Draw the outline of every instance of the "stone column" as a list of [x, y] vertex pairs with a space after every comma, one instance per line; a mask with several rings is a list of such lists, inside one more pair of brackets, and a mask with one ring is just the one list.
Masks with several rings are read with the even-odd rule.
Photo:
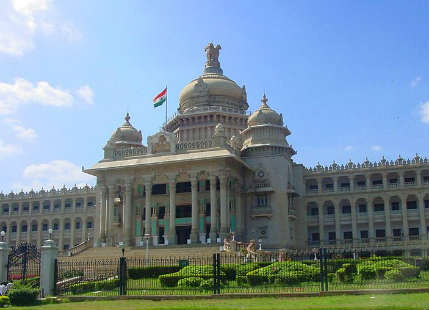
[[32, 219], [30, 218], [27, 223], [27, 243], [30, 243], [31, 242], [32, 226]]
[[320, 244], [323, 245], [325, 241], [324, 221], [324, 208], [323, 204], [319, 206], [319, 230], [320, 240]]
[[336, 192], [337, 192], [338, 186], [338, 178], [339, 177], [335, 176], [333, 178], [333, 191]]
[[105, 225], [106, 217], [106, 205], [105, 201], [106, 197], [106, 187], [103, 185], [97, 185], [96, 192], [96, 219], [95, 217], [96, 228], [95, 233], [96, 231], [95, 242], [95, 246], [100, 246], [102, 242], [105, 242], [105, 231], [106, 223]]
[[64, 223], [64, 219], [60, 219], [58, 223], [59, 239], [58, 251], [59, 250], [61, 253], [64, 249], [64, 227], [65, 227]]
[[75, 232], [76, 218], [73, 218], [72, 216], [71, 221], [71, 229], [70, 244], [70, 248], [72, 248], [75, 244]]
[[226, 238], [229, 232], [228, 229], [229, 226], [227, 220], [228, 219], [227, 214], [227, 183], [227, 179], [228, 179], [226, 175], [221, 175], [219, 176], [220, 186], [220, 221], [221, 225], [220, 230], [220, 237], [222, 241]]
[[87, 231], [87, 218], [84, 217], [82, 220], [81, 224], [82, 234], [81, 238], [82, 242], [84, 242], [88, 240]]
[[40, 288], [42, 292], [42, 296], [48, 296], [54, 294], [55, 282], [54, 276], [55, 270], [55, 261], [57, 257], [58, 248], [56, 246], [53, 240], [46, 240], [41, 248], [40, 277]]
[[[145, 235], [151, 235], [151, 214], [152, 202], [151, 198], [152, 186], [152, 177], [150, 176], [144, 178], [145, 190], [145, 224], [144, 222], [145, 228]], [[146, 238], [147, 242], [151, 243], [152, 238]]]
[[417, 196], [417, 202], [419, 211], [420, 223], [420, 239], [422, 240], [426, 240], [427, 238], [427, 233], [424, 208], [424, 193], [419, 193]]
[[387, 244], [391, 244], [392, 238], [391, 218], [391, 212], [388, 198], [387, 197], [383, 197], [384, 206], [385, 212], [385, 226], [386, 238]]
[[7, 242], [5, 241], [1, 241], [0, 244], [0, 282], [6, 282], [7, 280], [7, 273], [8, 257], [9, 247]]
[[199, 239], [199, 216], [198, 195], [198, 180], [196, 174], [191, 174], [193, 175], [190, 175], [191, 186], [192, 202], [192, 218], [191, 239], [191, 243], [198, 243]]
[[83, 207], [83, 211], [85, 215], [87, 212], [87, 206], [88, 200], [88, 196], [85, 196], [83, 200], [83, 205], [84, 203]]
[[318, 188], [318, 192], [322, 192], [322, 179], [320, 178], [318, 179], [317, 180]]
[[108, 245], [112, 246], [113, 244], [113, 230], [114, 208], [114, 199], [115, 191], [114, 193], [116, 186], [114, 185], [108, 185], [109, 192], [108, 194], [107, 215], [108, 221], [105, 222], [107, 222], [107, 226], [105, 229], [108, 241], [107, 240]]
[[19, 218], [16, 222], [17, 224], [17, 228], [16, 241], [16, 245], [18, 245], [21, 240], [21, 221], [20, 223]]
[[371, 188], [370, 180], [371, 182], [370, 178], [370, 175], [365, 175], [366, 181], [366, 188], [369, 189]]
[[374, 221], [374, 217], [373, 206], [372, 202], [369, 202], [368, 205], [368, 230], [370, 243], [373, 243], [375, 240]]
[[356, 200], [351, 199], [351, 208], [352, 226], [352, 230], [353, 246], [357, 246], [357, 240], [359, 239], [358, 232], [357, 223], [358, 225], [356, 210]]
[[216, 243], [217, 235], [218, 232], [217, 227], [217, 206], [216, 187], [216, 183], [217, 177], [214, 175], [210, 175], [210, 221], [211, 225], [210, 232], [210, 237], [211, 243]]
[[132, 245], [132, 241], [131, 226], [134, 221], [133, 219], [132, 208], [132, 182], [127, 182], [125, 185], [125, 207], [123, 211], [124, 227], [124, 239], [123, 241], [126, 247]]
[[403, 240], [407, 241], [408, 239], [409, 230], [408, 223], [408, 218], [407, 207], [406, 203], [407, 199], [406, 195], [402, 195], [401, 198], [401, 204], [402, 218], [402, 222]]
[[172, 175], [168, 175], [169, 187], [169, 220], [168, 241], [169, 245], [173, 245], [177, 243], [176, 232], [176, 180], [177, 174], [170, 174]]
[[353, 192], [354, 192], [354, 175], [351, 175], [350, 178], [350, 191]]
[[238, 240], [242, 241], [243, 240], [244, 228], [244, 214], [243, 210], [242, 201], [241, 184], [239, 183], [237, 184], [236, 203], [236, 228], [238, 239]]
[[335, 213], [335, 224], [336, 240], [336, 244], [339, 245], [341, 244], [341, 225], [340, 208], [339, 203], [338, 201], [334, 201]]
[[388, 184], [387, 173], [383, 173], [382, 176], [383, 188], [386, 189], [388, 188]]
[[422, 184], [422, 177], [421, 170], [417, 170], [416, 175], [416, 184], [419, 188]]

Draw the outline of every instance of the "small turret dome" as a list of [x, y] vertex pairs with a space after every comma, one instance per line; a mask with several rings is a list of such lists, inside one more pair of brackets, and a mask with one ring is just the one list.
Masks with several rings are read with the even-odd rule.
[[113, 147], [130, 146], [142, 146], [142, 136], [141, 132], [134, 128], [129, 121], [130, 119], [129, 113], [127, 113], [125, 118], [125, 122], [118, 128], [114, 131], [112, 135], [107, 144], [108, 145]]
[[281, 114], [279, 114], [268, 106], [267, 103], [268, 100], [264, 92], [264, 94], [262, 100], [261, 99], [262, 104], [248, 119], [248, 125], [251, 126], [261, 125], [268, 124], [283, 126], [283, 119]]

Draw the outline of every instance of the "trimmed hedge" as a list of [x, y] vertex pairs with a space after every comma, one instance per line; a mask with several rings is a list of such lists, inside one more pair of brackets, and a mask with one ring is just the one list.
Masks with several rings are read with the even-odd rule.
[[222, 264], [221, 267], [221, 271], [225, 272], [226, 278], [226, 280], [232, 281], [237, 279], [238, 277], [243, 276], [244, 276], [251, 271], [255, 270], [259, 268], [265, 267], [273, 263], [269, 262], [252, 262], [254, 263], [236, 264]]
[[203, 278], [199, 277], [191, 277], [187, 278], [184, 278], [178, 281], [177, 285], [178, 287], [187, 288], [193, 288], [200, 287], [201, 283], [205, 280]]
[[[420, 275], [420, 269], [404, 262], [404, 261], [397, 259], [385, 259], [378, 257], [372, 257], [356, 265], [358, 280], [386, 279], [386, 273], [387, 273], [394, 269], [398, 269], [401, 273], [404, 279], [416, 277]], [[389, 277], [396, 277], [392, 275], [394, 274], [389, 274]]]
[[110, 279], [112, 280], [90, 281], [82, 282], [75, 284], [73, 284], [70, 288], [73, 294], [80, 294], [94, 291], [111, 290], [115, 289], [115, 288], [119, 287], [119, 279]]
[[33, 278], [28, 278], [25, 280], [17, 280], [13, 281], [14, 286], [20, 288], [35, 288], [35, 289], [39, 288], [40, 284], [40, 277], [31, 277]]
[[10, 300], [8, 296], [0, 296], [0, 307], [2, 307], [6, 306], [10, 304]]
[[[214, 279], [212, 278], [210, 279], [209, 279], [202, 281], [200, 287], [201, 289], [206, 291], [210, 291], [214, 289]], [[224, 286], [221, 282], [220, 284], [220, 288], [223, 288]]]
[[288, 261], [286, 262], [277, 262], [262, 268], [257, 269], [248, 273], [247, 274], [247, 282], [252, 286], [260, 285], [267, 283], [292, 284], [301, 282], [305, 282], [320, 281], [320, 269], [314, 266], [307, 265], [300, 262], [292, 261]]
[[155, 278], [157, 278], [161, 275], [177, 272], [181, 269], [179, 266], [151, 266], [149, 267], [138, 267], [128, 268], [128, 274], [130, 279]]
[[[179, 280], [186, 278], [193, 277], [199, 277], [204, 279], [208, 279], [213, 278], [213, 267], [210, 265], [206, 265], [198, 266], [190, 265], [192, 266], [187, 266], [181, 269], [180, 271], [173, 273], [162, 275], [161, 274], [158, 278], [162, 287], [176, 287]], [[221, 270], [220, 274], [221, 280], [226, 280], [226, 276], [225, 272]]]
[[37, 303], [37, 298], [40, 292], [36, 289], [28, 288], [18, 288], [16, 289], [11, 289], [9, 293], [8, 292], [9, 299], [11, 304], [15, 306], [28, 306], [33, 305]]

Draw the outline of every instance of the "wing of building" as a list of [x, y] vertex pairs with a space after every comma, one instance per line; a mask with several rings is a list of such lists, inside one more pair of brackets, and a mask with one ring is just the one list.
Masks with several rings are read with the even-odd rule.
[[398, 159], [392, 162], [383, 159], [379, 162], [349, 163], [341, 166], [335, 163], [328, 167], [307, 168], [292, 159], [296, 152], [287, 141], [290, 131], [284, 122], [283, 116], [269, 107], [267, 96], [263, 94], [260, 107], [252, 114], [247, 114], [248, 106], [245, 86], [240, 86], [223, 74], [219, 60], [220, 45], [209, 44], [205, 49], [207, 61], [201, 75], [186, 85], [180, 93], [178, 113], [166, 123], [161, 131], [147, 137], [147, 145], [143, 143], [142, 133], [133, 127], [127, 113], [123, 125], [116, 129], [104, 147], [104, 158], [84, 172], [97, 176], [96, 189], [78, 189], [2, 196], [2, 226], [11, 242], [26, 240], [40, 244], [48, 226], [52, 226], [61, 248], [71, 247], [89, 238], [95, 246], [114, 246], [121, 242], [129, 246], [141, 246], [146, 239], [152, 246], [220, 242], [234, 233], [234, 239], [243, 241], [258, 240], [268, 248], [300, 248], [324, 246], [375, 246], [390, 250], [420, 251], [427, 243], [429, 220], [429, 161], [418, 156], [410, 160]]

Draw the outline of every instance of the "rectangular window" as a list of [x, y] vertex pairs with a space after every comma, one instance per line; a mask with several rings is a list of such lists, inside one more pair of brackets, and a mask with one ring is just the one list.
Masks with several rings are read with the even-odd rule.
[[393, 229], [393, 237], [401, 237], [402, 233], [401, 228], [397, 228]]
[[389, 180], [389, 183], [392, 184], [397, 184], [398, 183], [398, 179], [397, 178], [393, 178]]
[[158, 195], [167, 194], [167, 189], [166, 184], [156, 184], [152, 185], [152, 194], [154, 195]]
[[377, 212], [383, 212], [384, 210], [384, 204], [374, 204], [374, 211]]
[[53, 226], [53, 230], [55, 231], [59, 229], [59, 227], [58, 223], [54, 223]]
[[413, 177], [406, 177], [405, 179], [404, 177], [404, 182], [407, 183], [414, 183], [415, 182], [415, 178]]
[[350, 214], [351, 212], [351, 207], [350, 205], [346, 205], [342, 207], [342, 213], [345, 214]]
[[33, 210], [39, 210], [39, 205], [34, 205], [33, 208]]
[[327, 209], [327, 213], [328, 215], [335, 214], [335, 207], [333, 206], [328, 206]]
[[383, 229], [376, 229], [376, 238], [384, 238], [386, 234], [385, 235], [385, 230]]
[[417, 209], [417, 201], [407, 201], [407, 209], [413, 210], [411, 209]]
[[33, 224], [32, 227], [31, 231], [32, 229], [32, 232], [34, 232], [38, 230], [37, 224]]
[[191, 182], [180, 182], [176, 183], [176, 193], [192, 192], [191, 191]]
[[50, 206], [49, 204], [45, 204], [47, 205], [43, 205], [43, 209], [45, 210], [49, 210]]
[[205, 189], [206, 191], [210, 191], [210, 180], [206, 180], [205, 183]]
[[352, 232], [353, 231], [346, 231], [348, 232], [344, 232], [343, 235], [344, 240], [351, 240], [353, 239]]
[[208, 216], [210, 216], [211, 212], [211, 207], [210, 203], [206, 203], [205, 211], [205, 215]]
[[12, 233], [16, 233], [17, 231], [17, 226], [12, 226]]
[[368, 239], [368, 231], [366, 230], [362, 230], [361, 232], [360, 230], [360, 235], [361, 239]]
[[424, 200], [424, 208], [429, 208], [429, 200]]
[[336, 240], [336, 233], [335, 231], [333, 232], [328, 232], [328, 240], [331, 241]]
[[70, 223], [65, 223], [65, 228], [63, 229], [67, 230], [70, 230]]
[[54, 204], [54, 209], [59, 209], [60, 208], [60, 204]]
[[429, 176], [423, 176], [423, 182], [425, 183], [429, 183]]
[[316, 207], [314, 207], [310, 209], [310, 215], [313, 216], [317, 216], [319, 213], [319, 209]]
[[81, 223], [80, 222], [76, 222], [75, 225], [75, 229], [79, 230], [81, 227]]
[[312, 233], [311, 236], [311, 240], [316, 242], [320, 241], [320, 234], [318, 233]]
[[46, 223], [42, 225], [42, 230], [44, 231], [48, 231], [48, 223], [47, 225]]
[[14, 206], [13, 208], [13, 212], [18, 212], [19, 208], [18, 206]]
[[366, 184], [366, 182], [364, 181], [357, 181], [357, 185], [360, 186], [365, 186]]
[[23, 232], [27, 232], [28, 227], [26, 226], [28, 225], [24, 225], [20, 228], [22, 228], [21, 231]]
[[23, 211], [29, 211], [29, 206], [28, 205], [24, 205], [23, 207]]
[[165, 215], [165, 208], [166, 207], [163, 206], [159, 207], [158, 212], [158, 219], [164, 219]]
[[76, 207], [78, 208], [82, 206], [82, 203], [80, 202], [76, 202]]
[[409, 228], [409, 236], [418, 236], [419, 234], [419, 228], [417, 227], [413, 227], [415, 228]]
[[66, 202], [65, 204], [65, 208], [71, 208], [71, 203], [70, 202]]
[[331, 183], [327, 184], [325, 184], [325, 188], [328, 189], [333, 189], [333, 184]]
[[343, 188], [350, 188], [350, 183], [341, 183], [340, 187], [341, 186]]
[[400, 210], [399, 203], [400, 202], [392, 202], [391, 205], [391, 210], [394, 211], [398, 211]]
[[3, 211], [3, 213], [9, 213], [9, 208], [4, 208]]
[[359, 213], [366, 213], [367, 211], [367, 206], [365, 204], [361, 204], [357, 207], [359, 207]]
[[88, 201], [87, 204], [88, 207], [90, 207], [94, 206], [94, 202], [92, 201]]
[[310, 185], [309, 188], [311, 190], [318, 190], [318, 185]]
[[256, 196], [257, 200], [257, 206], [259, 207], [263, 207], [267, 206], [267, 195], [258, 195]]
[[379, 180], [373, 180], [372, 183], [374, 185], [382, 185], [383, 183], [381, 179], [377, 179]]
[[176, 209], [176, 218], [187, 218], [192, 217], [192, 206], [190, 205], [184, 205], [180, 206], [177, 206]]
[[90, 221], [88, 221], [87, 226], [88, 229], [92, 228], [92, 222]]

